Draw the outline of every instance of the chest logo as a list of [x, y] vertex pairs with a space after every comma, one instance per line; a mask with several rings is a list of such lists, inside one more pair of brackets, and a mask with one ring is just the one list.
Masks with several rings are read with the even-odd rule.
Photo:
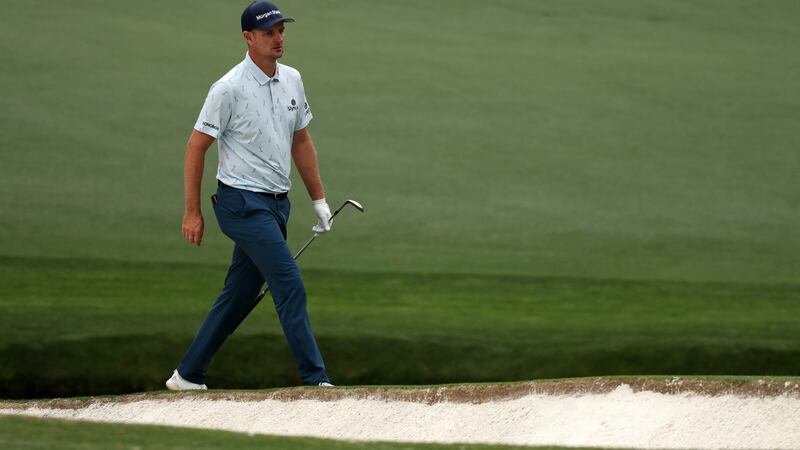
[[296, 111], [300, 108], [297, 105], [296, 101], [297, 100], [293, 99], [291, 101], [291, 106], [289, 106], [287, 107], [288, 111], [293, 112], [291, 111]]

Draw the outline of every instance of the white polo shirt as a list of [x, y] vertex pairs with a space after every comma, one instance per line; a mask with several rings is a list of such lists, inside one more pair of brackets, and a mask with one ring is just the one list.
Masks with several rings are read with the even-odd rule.
[[212, 85], [196, 123], [194, 129], [218, 139], [219, 159], [217, 179], [230, 186], [251, 191], [280, 193], [290, 190], [291, 150], [293, 133], [306, 127], [313, 117], [305, 96], [303, 83], [299, 71], [279, 63], [275, 74], [271, 79], [255, 64], [247, 53], [244, 60]]

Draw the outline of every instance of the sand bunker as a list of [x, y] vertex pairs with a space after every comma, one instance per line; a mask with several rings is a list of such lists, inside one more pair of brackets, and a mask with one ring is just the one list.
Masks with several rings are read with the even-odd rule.
[[[588, 385], [580, 383], [538, 383], [491, 386], [476, 385], [420, 389], [294, 389], [271, 392], [143, 395], [73, 401], [63, 400], [30, 403], [0, 404], [0, 413], [107, 422], [151, 424], [218, 429], [257, 434], [289, 435], [351, 440], [534, 445], [693, 449], [800, 449], [800, 389], [795, 381], [766, 386], [751, 382], [723, 393], [719, 383], [670, 381], [654, 383], [649, 391], [646, 383], [614, 383], [606, 381]], [[494, 390], [492, 398], [481, 395]]]

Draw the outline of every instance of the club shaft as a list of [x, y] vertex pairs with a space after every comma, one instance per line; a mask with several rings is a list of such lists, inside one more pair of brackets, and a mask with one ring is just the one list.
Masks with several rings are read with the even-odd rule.
[[296, 261], [299, 257], [308, 246], [316, 239], [317, 236], [316, 232], [299, 250], [294, 256], [294, 258]]

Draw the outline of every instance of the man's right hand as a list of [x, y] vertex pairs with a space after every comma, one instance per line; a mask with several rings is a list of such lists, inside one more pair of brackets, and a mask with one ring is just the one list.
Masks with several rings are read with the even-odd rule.
[[204, 222], [200, 206], [200, 196], [205, 154], [209, 147], [214, 141], [213, 137], [197, 131], [193, 130], [188, 142], [185, 154], [184, 173], [185, 212], [182, 225], [182, 235], [191, 243], [200, 246], [204, 231]]
[[191, 243], [200, 247], [204, 231], [204, 221], [201, 211], [195, 212], [186, 212], [183, 217], [182, 232], [183, 236]]

